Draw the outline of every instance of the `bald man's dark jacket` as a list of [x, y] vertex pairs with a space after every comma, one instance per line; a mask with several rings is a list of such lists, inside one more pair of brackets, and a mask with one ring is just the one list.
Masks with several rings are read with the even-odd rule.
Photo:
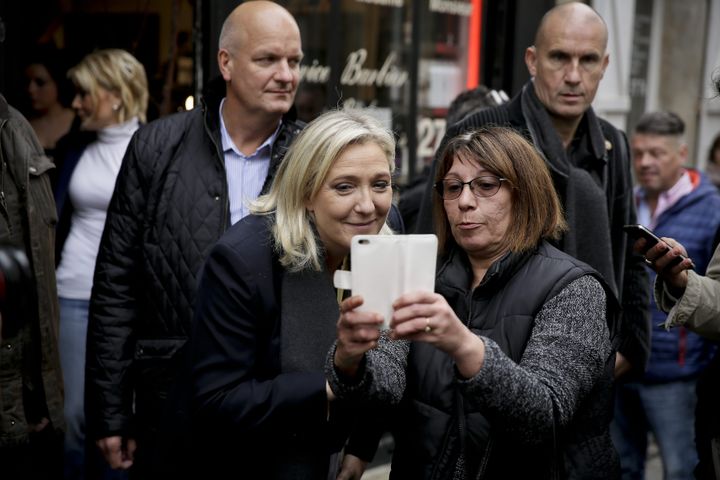
[[608, 122], [596, 116], [592, 108], [587, 109], [568, 152], [563, 147], [559, 137], [552, 126], [548, 113], [535, 94], [532, 80], [507, 104], [477, 111], [449, 128], [437, 152], [418, 217], [416, 233], [433, 232], [431, 213], [434, 190], [433, 186], [437, 162], [448, 141], [459, 134], [487, 126], [506, 126], [521, 134], [533, 144], [546, 161], [566, 215], [570, 231], [557, 244], [560, 249], [587, 263], [600, 272], [613, 289], [623, 308], [622, 318], [612, 340], [615, 348], [627, 358], [633, 369], [631, 377], [644, 372], [649, 354], [649, 337], [650, 333], [648, 280], [642, 256], [632, 252], [632, 245], [622, 228], [625, 224], [636, 223], [635, 204], [632, 191], [631, 160], [626, 136]]
[[[91, 299], [87, 340], [86, 385], [86, 413], [88, 436], [93, 440], [117, 435], [138, 438], [135, 471], [162, 456], [156, 450], [163, 447], [158, 435], [165, 428], [163, 421], [171, 411], [169, 403], [182, 371], [184, 346], [190, 333], [199, 272], [212, 247], [230, 225], [228, 187], [220, 134], [219, 105], [225, 94], [225, 83], [219, 78], [210, 84], [199, 107], [154, 121], [140, 128], [131, 139], [118, 176], [98, 254]], [[291, 112], [285, 115], [272, 148], [270, 165], [263, 191], [267, 191], [291, 143], [304, 126]], [[173, 452], [167, 452], [170, 462], [182, 468], [184, 458], [172, 458]]]

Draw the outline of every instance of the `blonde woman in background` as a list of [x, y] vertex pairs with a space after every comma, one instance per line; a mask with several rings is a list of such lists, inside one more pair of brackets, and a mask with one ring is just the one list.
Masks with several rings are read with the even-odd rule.
[[60, 330], [59, 339], [65, 391], [65, 414], [68, 425], [65, 446], [65, 479], [81, 479], [85, 477], [86, 463], [85, 452], [84, 379], [88, 310], [96, 259], [107, 210], [126, 148], [133, 134], [146, 119], [148, 100], [147, 78], [144, 67], [128, 52], [118, 49], [97, 50], [88, 55], [67, 73], [77, 89], [72, 105], [81, 121], [81, 129], [96, 133], [95, 140], [70, 152], [63, 160], [55, 195], [59, 218], [57, 237], [58, 266], [56, 271], [60, 309]]

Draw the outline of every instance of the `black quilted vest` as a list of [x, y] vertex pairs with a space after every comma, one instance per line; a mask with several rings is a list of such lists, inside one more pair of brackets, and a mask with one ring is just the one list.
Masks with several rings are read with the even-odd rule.
[[[488, 420], [478, 411], [469, 411], [454, 383], [454, 366], [449, 356], [427, 343], [412, 343], [408, 363], [407, 387], [399, 426], [395, 430], [396, 449], [393, 458], [392, 479], [452, 479], [459, 453], [463, 450], [467, 478], [543, 478], [548, 476], [553, 453], [551, 444], [548, 449], [524, 452], [522, 458], [512, 459], [518, 453], [509, 445], [499, 445]], [[573, 281], [586, 274], [593, 275], [604, 283], [590, 267], [543, 242], [535, 252], [518, 255], [509, 255], [492, 266], [479, 288], [469, 291], [472, 275], [468, 261], [463, 252], [453, 251], [438, 272], [436, 290], [446, 298], [460, 319], [464, 320], [472, 331], [495, 341], [512, 360], [519, 363], [531, 334], [535, 318], [545, 303]], [[486, 463], [483, 474], [479, 474], [481, 463]], [[491, 449], [486, 448], [491, 437], [494, 441]]]

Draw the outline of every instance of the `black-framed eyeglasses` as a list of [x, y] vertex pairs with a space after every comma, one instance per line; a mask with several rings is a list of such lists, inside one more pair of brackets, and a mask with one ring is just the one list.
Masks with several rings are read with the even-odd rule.
[[457, 179], [445, 179], [435, 183], [435, 188], [440, 196], [445, 200], [453, 200], [458, 198], [461, 194], [465, 185], [469, 185], [471, 192], [477, 197], [490, 197], [495, 195], [499, 190], [503, 181], [509, 181], [505, 178], [494, 176], [481, 176], [466, 182], [462, 182]]

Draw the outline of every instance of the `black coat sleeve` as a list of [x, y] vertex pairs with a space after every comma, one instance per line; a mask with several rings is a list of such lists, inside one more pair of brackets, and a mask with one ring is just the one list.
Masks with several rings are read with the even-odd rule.
[[90, 307], [87, 340], [85, 394], [88, 435], [95, 439], [115, 435], [128, 434], [132, 417], [133, 405], [132, 365], [135, 346], [135, 331], [140, 282], [137, 270], [141, 264], [140, 246], [147, 193], [146, 179], [148, 162], [144, 143], [139, 140], [137, 131], [129, 144], [124, 158], [109, 207], [96, 263]]
[[643, 256], [633, 252], [633, 245], [623, 228], [624, 224], [637, 224], [635, 201], [632, 186], [631, 169], [627, 139], [623, 134], [617, 132], [615, 143], [619, 151], [618, 157], [617, 174], [622, 180], [622, 184], [617, 186], [611, 225], [611, 236], [613, 247], [613, 256], [625, 260], [614, 264], [624, 266], [621, 271], [622, 281], [620, 290], [622, 311], [619, 328], [613, 342], [615, 349], [627, 359], [632, 369], [630, 376], [635, 377], [642, 375], [645, 370], [650, 353], [650, 337], [651, 327], [649, 306], [651, 287]]
[[272, 261], [253, 247], [221, 240], [212, 250], [204, 268], [199, 287], [190, 346], [194, 411], [197, 419], [205, 427], [223, 434], [268, 435], [317, 430], [327, 423], [328, 407], [323, 371], [280, 373], [277, 358], [279, 337], [273, 333], [280, 313], [274, 287]]

